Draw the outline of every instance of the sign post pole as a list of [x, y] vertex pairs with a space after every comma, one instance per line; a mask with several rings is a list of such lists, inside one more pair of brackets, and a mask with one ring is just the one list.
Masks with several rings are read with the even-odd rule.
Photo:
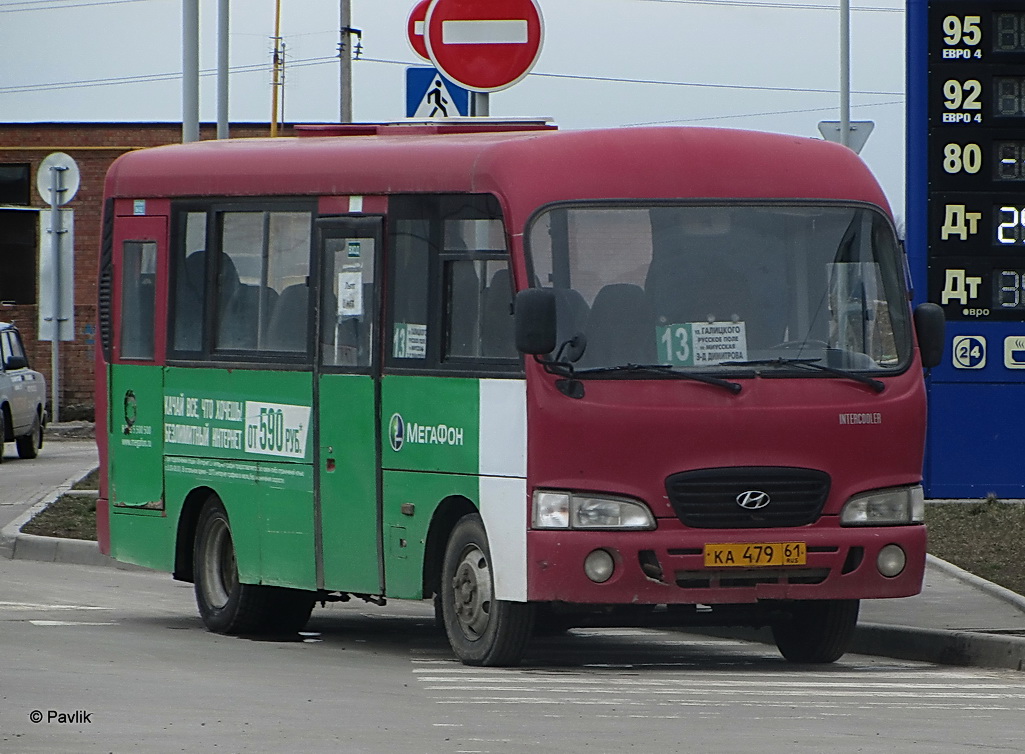
[[[59, 343], [62, 338], [62, 331], [68, 329], [64, 339], [73, 340], [73, 257], [72, 249], [68, 247], [67, 269], [62, 271], [62, 255], [64, 251], [65, 237], [71, 238], [72, 222], [65, 227], [62, 206], [73, 199], [79, 188], [81, 177], [79, 169], [73, 158], [61, 152], [55, 152], [45, 157], [38, 168], [36, 185], [38, 193], [50, 206], [50, 220], [46, 232], [50, 234], [49, 265], [45, 264], [46, 257], [40, 242], [40, 298], [44, 298], [43, 282], [48, 266], [51, 277], [48, 291], [51, 298], [49, 307], [44, 306], [44, 301], [40, 300], [39, 340], [46, 340], [48, 336], [51, 341], [51, 399], [52, 421], [59, 421], [60, 371]], [[65, 281], [69, 297], [67, 304], [63, 301]], [[70, 278], [62, 282], [62, 273]]]
[[55, 164], [49, 166], [51, 180], [50, 185], [50, 226], [52, 278], [51, 323], [51, 403], [53, 422], [59, 422], [60, 369], [59, 338], [61, 307], [60, 263], [62, 237], [64, 232], [62, 228], [61, 203], [61, 195], [65, 190], [63, 186], [63, 173], [68, 167], [64, 165]]

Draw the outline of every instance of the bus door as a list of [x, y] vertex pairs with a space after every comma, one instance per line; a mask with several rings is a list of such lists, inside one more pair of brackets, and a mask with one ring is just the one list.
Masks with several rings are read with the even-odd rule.
[[318, 248], [320, 291], [315, 400], [317, 416], [317, 501], [316, 514], [318, 586], [325, 589], [379, 595], [383, 590], [379, 495], [379, 447], [377, 412], [378, 333], [380, 252], [382, 244], [383, 218], [377, 217], [325, 218], [318, 222]]
[[[168, 220], [166, 216], [136, 215], [128, 213], [159, 210], [156, 200], [118, 205], [114, 228], [112, 293], [107, 305], [112, 326], [111, 353], [108, 359], [108, 458], [111, 483], [108, 491], [112, 514], [111, 530], [139, 526], [138, 516], [161, 516], [164, 508], [162, 467], [163, 435], [163, 371], [166, 324], [166, 304], [165, 293]], [[124, 537], [115, 541], [114, 557], [133, 562], [133, 554], [123, 548], [146, 545]]]

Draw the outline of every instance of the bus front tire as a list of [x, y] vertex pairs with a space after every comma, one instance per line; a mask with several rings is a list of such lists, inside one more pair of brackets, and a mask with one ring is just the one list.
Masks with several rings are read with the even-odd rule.
[[494, 599], [494, 581], [491, 569], [491, 556], [485, 529], [480, 514], [469, 514], [460, 519], [453, 530], [446, 547], [441, 576], [441, 611], [446, 633], [453, 651], [464, 664], [479, 666], [511, 666], [519, 664], [531, 635], [533, 620], [533, 604]]
[[235, 552], [227, 513], [219, 500], [214, 497], [205, 504], [198, 519], [194, 547], [194, 588], [200, 615], [206, 627], [212, 632], [226, 634], [294, 634], [306, 625], [314, 604], [314, 593], [306, 591], [279, 587], [245, 584], [239, 581]]
[[790, 618], [776, 623], [772, 626], [773, 637], [780, 652], [789, 662], [818, 664], [831, 663], [839, 659], [849, 648], [855, 631], [859, 610], [859, 600], [798, 601], [792, 606]]

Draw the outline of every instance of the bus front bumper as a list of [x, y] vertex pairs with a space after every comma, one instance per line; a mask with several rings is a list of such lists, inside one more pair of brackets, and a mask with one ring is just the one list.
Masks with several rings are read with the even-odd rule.
[[[926, 526], [839, 527], [834, 516], [811, 527], [796, 529], [699, 530], [686, 528], [676, 520], [661, 519], [654, 531], [628, 531], [532, 530], [527, 535], [527, 577], [529, 601], [586, 604], [735, 604], [774, 600], [891, 598], [915, 595], [921, 591], [925, 566]], [[706, 567], [705, 546], [728, 544], [775, 545], [801, 543], [806, 551], [804, 565], [737, 565]], [[599, 584], [593, 579], [605, 577], [611, 567], [611, 575]]]

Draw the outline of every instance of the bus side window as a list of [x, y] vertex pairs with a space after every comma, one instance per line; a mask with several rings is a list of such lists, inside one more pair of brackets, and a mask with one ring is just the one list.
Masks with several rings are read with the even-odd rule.
[[369, 366], [372, 358], [374, 299], [376, 243], [373, 237], [325, 238], [324, 245], [323, 297], [321, 303], [321, 359], [323, 364], [333, 366]]
[[445, 276], [446, 304], [446, 356], [465, 357], [516, 357], [513, 331], [512, 302], [512, 285], [506, 260], [502, 259], [447, 260]]
[[[214, 204], [206, 211], [186, 211], [176, 247], [173, 349], [186, 352], [234, 351], [230, 358], [260, 358], [267, 355], [306, 354], [308, 350], [309, 291], [312, 227], [312, 211], [300, 208], [219, 210]], [[206, 333], [212, 334], [213, 343], [203, 343]]]
[[187, 212], [184, 217], [182, 236], [176, 244], [174, 264], [175, 286], [173, 333], [172, 343], [176, 351], [202, 351], [203, 323], [206, 283], [206, 224], [207, 214], [203, 212]]
[[[445, 346], [442, 357], [498, 357], [515, 358], [512, 321], [512, 285], [509, 273], [504, 228], [501, 217], [486, 217], [447, 219], [444, 226], [443, 276]], [[495, 207], [490, 211], [497, 214]]]
[[388, 294], [386, 301], [388, 350], [385, 355], [388, 365], [396, 368], [475, 372], [510, 372], [521, 365], [514, 343], [512, 305], [514, 291], [501, 207], [496, 196], [461, 194], [457, 195], [409, 195], [392, 197], [390, 204]]
[[123, 273], [121, 311], [122, 328], [120, 348], [120, 357], [131, 359], [152, 359], [154, 355], [154, 316], [157, 243], [149, 241], [125, 241], [123, 248]]

